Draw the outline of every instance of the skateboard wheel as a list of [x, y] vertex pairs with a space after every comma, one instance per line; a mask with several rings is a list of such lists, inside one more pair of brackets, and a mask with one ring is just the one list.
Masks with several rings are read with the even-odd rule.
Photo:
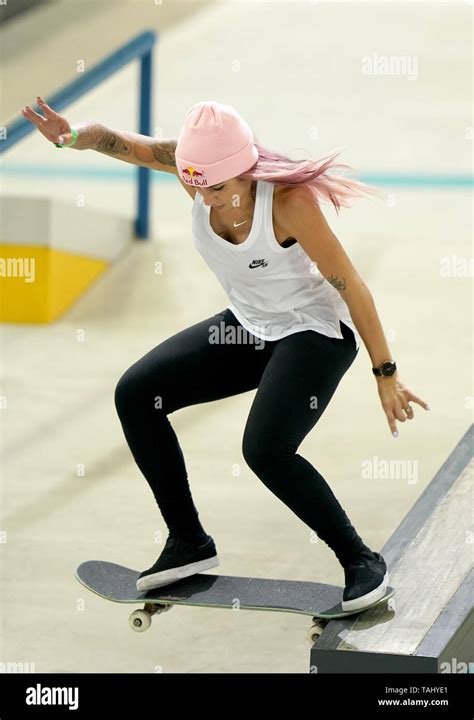
[[391, 612], [396, 612], [396, 602], [394, 598], [390, 598], [387, 603], [387, 609]]
[[134, 631], [139, 632], [143, 632], [149, 628], [151, 624], [151, 617], [150, 613], [144, 610], [135, 610], [130, 614], [129, 621], [130, 626]]
[[310, 628], [307, 634], [308, 641], [312, 644], [316, 642], [324, 630], [327, 624], [327, 621], [317, 618], [313, 618], [313, 624]]

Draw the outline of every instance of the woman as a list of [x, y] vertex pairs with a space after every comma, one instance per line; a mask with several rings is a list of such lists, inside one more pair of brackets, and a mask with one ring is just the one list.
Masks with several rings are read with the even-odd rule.
[[27, 106], [23, 112], [52, 143], [77, 149], [93, 149], [125, 161], [175, 174], [193, 200], [192, 223], [194, 244], [225, 289], [231, 304], [220, 312], [171, 336], [134, 363], [121, 377], [115, 389], [115, 403], [124, 434], [136, 462], [150, 486], [170, 534], [156, 563], [139, 575], [136, 588], [143, 592], [219, 565], [214, 539], [203, 529], [191, 495], [182, 450], [167, 416], [180, 408], [257, 389], [243, 434], [242, 452], [247, 463], [264, 484], [329, 545], [345, 571], [343, 610], [363, 609], [384, 595], [389, 578], [384, 558], [364, 544], [324, 478], [296, 449], [324, 412], [341, 379], [358, 354], [361, 335], [371, 359], [381, 401], [392, 433], [396, 436], [396, 420], [414, 419], [410, 400], [429, 410], [427, 405], [400, 382], [370, 293], [323, 217], [318, 202], [330, 199], [337, 211], [356, 196], [374, 190], [354, 180], [326, 172], [335, 166], [334, 153], [321, 161], [294, 161], [260, 147], [247, 122], [230, 106], [214, 102], [198, 102], [188, 112], [178, 139], [161, 141], [87, 122], [73, 127], [38, 97], [44, 117]]

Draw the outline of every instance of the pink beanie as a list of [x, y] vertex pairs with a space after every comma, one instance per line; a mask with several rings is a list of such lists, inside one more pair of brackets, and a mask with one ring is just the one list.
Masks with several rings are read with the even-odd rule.
[[202, 101], [192, 106], [186, 115], [185, 122], [179, 134], [175, 154], [176, 164], [181, 180], [190, 185], [200, 187], [208, 187], [237, 176], [249, 170], [258, 160], [258, 151], [254, 144], [253, 132], [245, 120], [239, 116], [233, 107], [212, 101]]

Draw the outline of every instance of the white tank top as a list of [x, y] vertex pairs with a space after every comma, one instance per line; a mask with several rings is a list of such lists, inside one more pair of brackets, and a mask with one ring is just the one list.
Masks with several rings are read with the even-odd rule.
[[258, 337], [267, 340], [277, 340], [293, 333], [305, 330], [314, 330], [330, 337], [342, 339], [340, 320], [350, 327], [355, 335], [357, 349], [360, 345], [360, 339], [346, 304], [338, 292], [325, 278], [298, 242], [287, 248], [281, 247], [274, 236], [272, 212], [274, 183], [258, 180], [256, 188], [256, 196], [253, 221], [249, 235], [243, 243], [235, 245], [216, 234], [210, 224], [210, 207], [205, 204], [200, 193], [196, 192], [192, 212], [192, 233], [194, 245], [223, 287], [231, 303], [227, 306], [246, 330]]

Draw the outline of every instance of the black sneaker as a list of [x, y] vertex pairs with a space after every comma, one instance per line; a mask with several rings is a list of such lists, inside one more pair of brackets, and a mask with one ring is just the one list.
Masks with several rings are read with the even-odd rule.
[[345, 580], [346, 585], [343, 594], [342, 611], [351, 611], [365, 608], [383, 597], [388, 586], [389, 576], [384, 558], [378, 552], [364, 551], [344, 568]]
[[167, 585], [189, 576], [219, 565], [216, 548], [212, 537], [208, 536], [207, 542], [199, 546], [170, 534], [160, 556], [153, 566], [140, 574], [136, 583], [137, 590], [145, 592], [151, 589]]

